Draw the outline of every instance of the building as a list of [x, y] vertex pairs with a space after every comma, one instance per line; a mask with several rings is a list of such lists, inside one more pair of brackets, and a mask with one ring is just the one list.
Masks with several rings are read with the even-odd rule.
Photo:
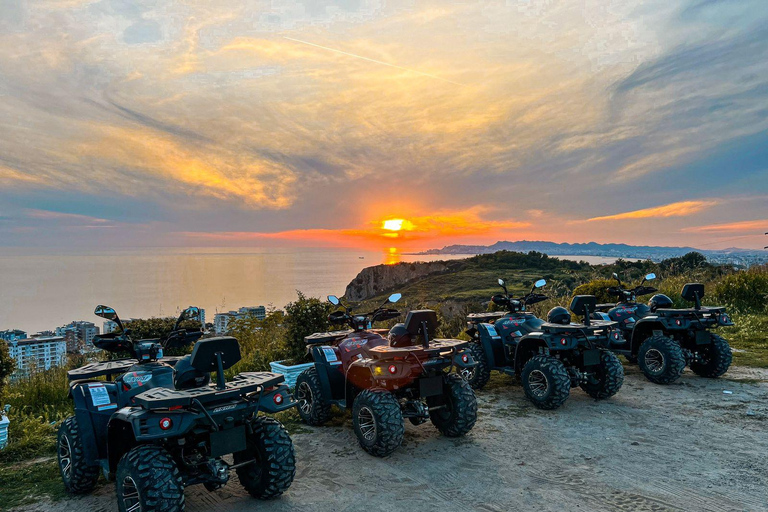
[[253, 316], [258, 320], [263, 320], [266, 316], [266, 310], [265, 306], [257, 306], [253, 307], [242, 307], [235, 311], [231, 311], [224, 313], [216, 313], [213, 324], [215, 335], [225, 335], [228, 331], [228, 326], [231, 321], [237, 319], [244, 318], [248, 316]]
[[26, 332], [21, 330], [15, 329], [7, 329], [9, 330], [0, 331], [0, 339], [8, 342], [29, 338]]
[[94, 337], [100, 333], [100, 329], [94, 323], [85, 321], [74, 321], [64, 326], [55, 329], [55, 335], [64, 337], [67, 345], [67, 352], [72, 353], [82, 353], [94, 351], [93, 341]]
[[21, 339], [8, 342], [10, 356], [15, 360], [16, 368], [12, 378], [26, 377], [36, 371], [46, 370], [63, 365], [66, 361], [67, 348], [64, 336], [45, 336], [47, 337]]

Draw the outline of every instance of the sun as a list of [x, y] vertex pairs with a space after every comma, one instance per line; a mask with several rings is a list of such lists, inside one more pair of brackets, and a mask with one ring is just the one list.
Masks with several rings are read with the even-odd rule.
[[383, 221], [382, 228], [387, 230], [394, 231], [399, 231], [403, 229], [403, 225], [405, 221], [404, 219], [390, 219]]

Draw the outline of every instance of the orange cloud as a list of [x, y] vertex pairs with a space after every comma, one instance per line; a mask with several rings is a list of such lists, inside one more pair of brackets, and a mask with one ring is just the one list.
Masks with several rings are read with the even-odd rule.
[[687, 216], [695, 214], [718, 204], [720, 201], [712, 200], [699, 200], [697, 201], [683, 201], [661, 206], [604, 216], [587, 219], [587, 222], [611, 220], [641, 219], [644, 218], [661, 218]]
[[39, 183], [42, 181], [40, 177], [23, 173], [11, 168], [0, 166], [0, 183], [6, 184], [21, 183]]
[[687, 232], [700, 233], [723, 233], [727, 234], [738, 233], [752, 233], [761, 234], [768, 231], [768, 219], [762, 220], [745, 221], [737, 222], [685, 228], [681, 231]]
[[[303, 243], [311, 243], [326, 246], [334, 245], [343, 246], [387, 247], [395, 244], [400, 247], [413, 245], [415, 243], [445, 238], [455, 239], [469, 236], [473, 237], [530, 227], [531, 223], [505, 220], [484, 220], [481, 215], [485, 210], [480, 207], [467, 210], [452, 212], [436, 212], [432, 215], [403, 218], [388, 217], [369, 222], [367, 227], [344, 229], [311, 229], [293, 230], [269, 233], [261, 232], [188, 232], [182, 233], [185, 237], [202, 241], [229, 242], [241, 242], [265, 240], [285, 240]], [[395, 223], [386, 221], [402, 220], [399, 231], [391, 229]]]

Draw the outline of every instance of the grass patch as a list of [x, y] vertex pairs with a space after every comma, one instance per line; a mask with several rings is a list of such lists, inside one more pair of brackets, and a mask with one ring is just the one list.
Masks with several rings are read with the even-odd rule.
[[0, 464], [0, 489], [2, 489], [2, 499], [0, 499], [0, 511], [10, 510], [15, 507], [36, 503], [42, 499], [60, 500], [67, 495], [63, 485], [56, 460], [52, 458], [9, 464]]
[[733, 353], [733, 365], [762, 368], [768, 368], [768, 322], [768, 315], [754, 314], [740, 314], [733, 317], [735, 325], [721, 330], [720, 334], [727, 339], [732, 347], [744, 351]]

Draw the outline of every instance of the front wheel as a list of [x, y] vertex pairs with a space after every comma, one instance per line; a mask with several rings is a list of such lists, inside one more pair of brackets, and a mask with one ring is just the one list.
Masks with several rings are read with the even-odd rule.
[[99, 475], [99, 465], [88, 465], [84, 454], [83, 441], [75, 416], [66, 419], [60, 426], [57, 437], [57, 458], [63, 482], [66, 490], [73, 494], [83, 494], [91, 492], [96, 486]]
[[444, 435], [450, 437], [457, 437], [462, 436], [469, 432], [475, 424], [477, 417], [477, 403], [475, 395], [469, 383], [456, 374], [450, 374], [445, 377], [445, 389], [441, 403], [430, 408], [430, 419], [437, 429]]
[[637, 356], [640, 369], [649, 381], [659, 384], [669, 384], [677, 380], [682, 374], [686, 365], [685, 357], [680, 346], [675, 340], [662, 335], [657, 335], [647, 338], [640, 347]]
[[555, 357], [547, 355], [536, 355], [526, 362], [521, 373], [521, 380], [523, 388], [527, 397], [537, 408], [551, 410], [559, 407], [569, 398], [571, 383], [571, 379], [563, 363]]
[[619, 391], [623, 384], [624, 378], [624, 370], [622, 364], [616, 355], [606, 350], [601, 350], [600, 355], [600, 365], [597, 367], [592, 380], [580, 384], [581, 388], [592, 397], [596, 399], [603, 399], [608, 398], [614, 395]]
[[116, 489], [118, 504], [118, 511], [123, 512], [135, 511], [148, 512], [183, 512], [185, 508], [184, 487], [177, 465], [169, 453], [161, 447], [152, 445], [139, 445], [123, 455], [118, 464], [116, 476]]
[[729, 368], [732, 361], [732, 351], [727, 341], [719, 335], [710, 334], [711, 344], [707, 346], [702, 346], [698, 353], [699, 358], [690, 365], [691, 370], [700, 376], [710, 378], [717, 378], [723, 375]]
[[258, 416], [250, 422], [246, 442], [246, 450], [233, 454], [235, 465], [254, 461], [235, 469], [240, 483], [251, 496], [260, 499], [269, 499], [279, 496], [289, 488], [293, 481], [296, 469], [293, 443], [287, 431], [280, 422], [271, 417], [263, 416]]
[[462, 369], [460, 373], [461, 377], [468, 382], [472, 389], [481, 390], [487, 384], [490, 379], [491, 371], [483, 347], [478, 343], [474, 342], [469, 344], [469, 350], [473, 359], [477, 363], [475, 367]]
[[361, 447], [366, 451], [374, 456], [383, 457], [389, 455], [401, 445], [404, 434], [404, 422], [402, 412], [398, 401], [392, 394], [384, 390], [372, 390], [368, 389], [361, 392], [354, 400], [352, 413], [353, 427]]
[[299, 415], [304, 422], [310, 425], [317, 426], [321, 425], [329, 420], [331, 416], [331, 406], [323, 394], [322, 388], [317, 371], [314, 366], [303, 371], [298, 377], [296, 381], [294, 394], [297, 401], [297, 408]]

